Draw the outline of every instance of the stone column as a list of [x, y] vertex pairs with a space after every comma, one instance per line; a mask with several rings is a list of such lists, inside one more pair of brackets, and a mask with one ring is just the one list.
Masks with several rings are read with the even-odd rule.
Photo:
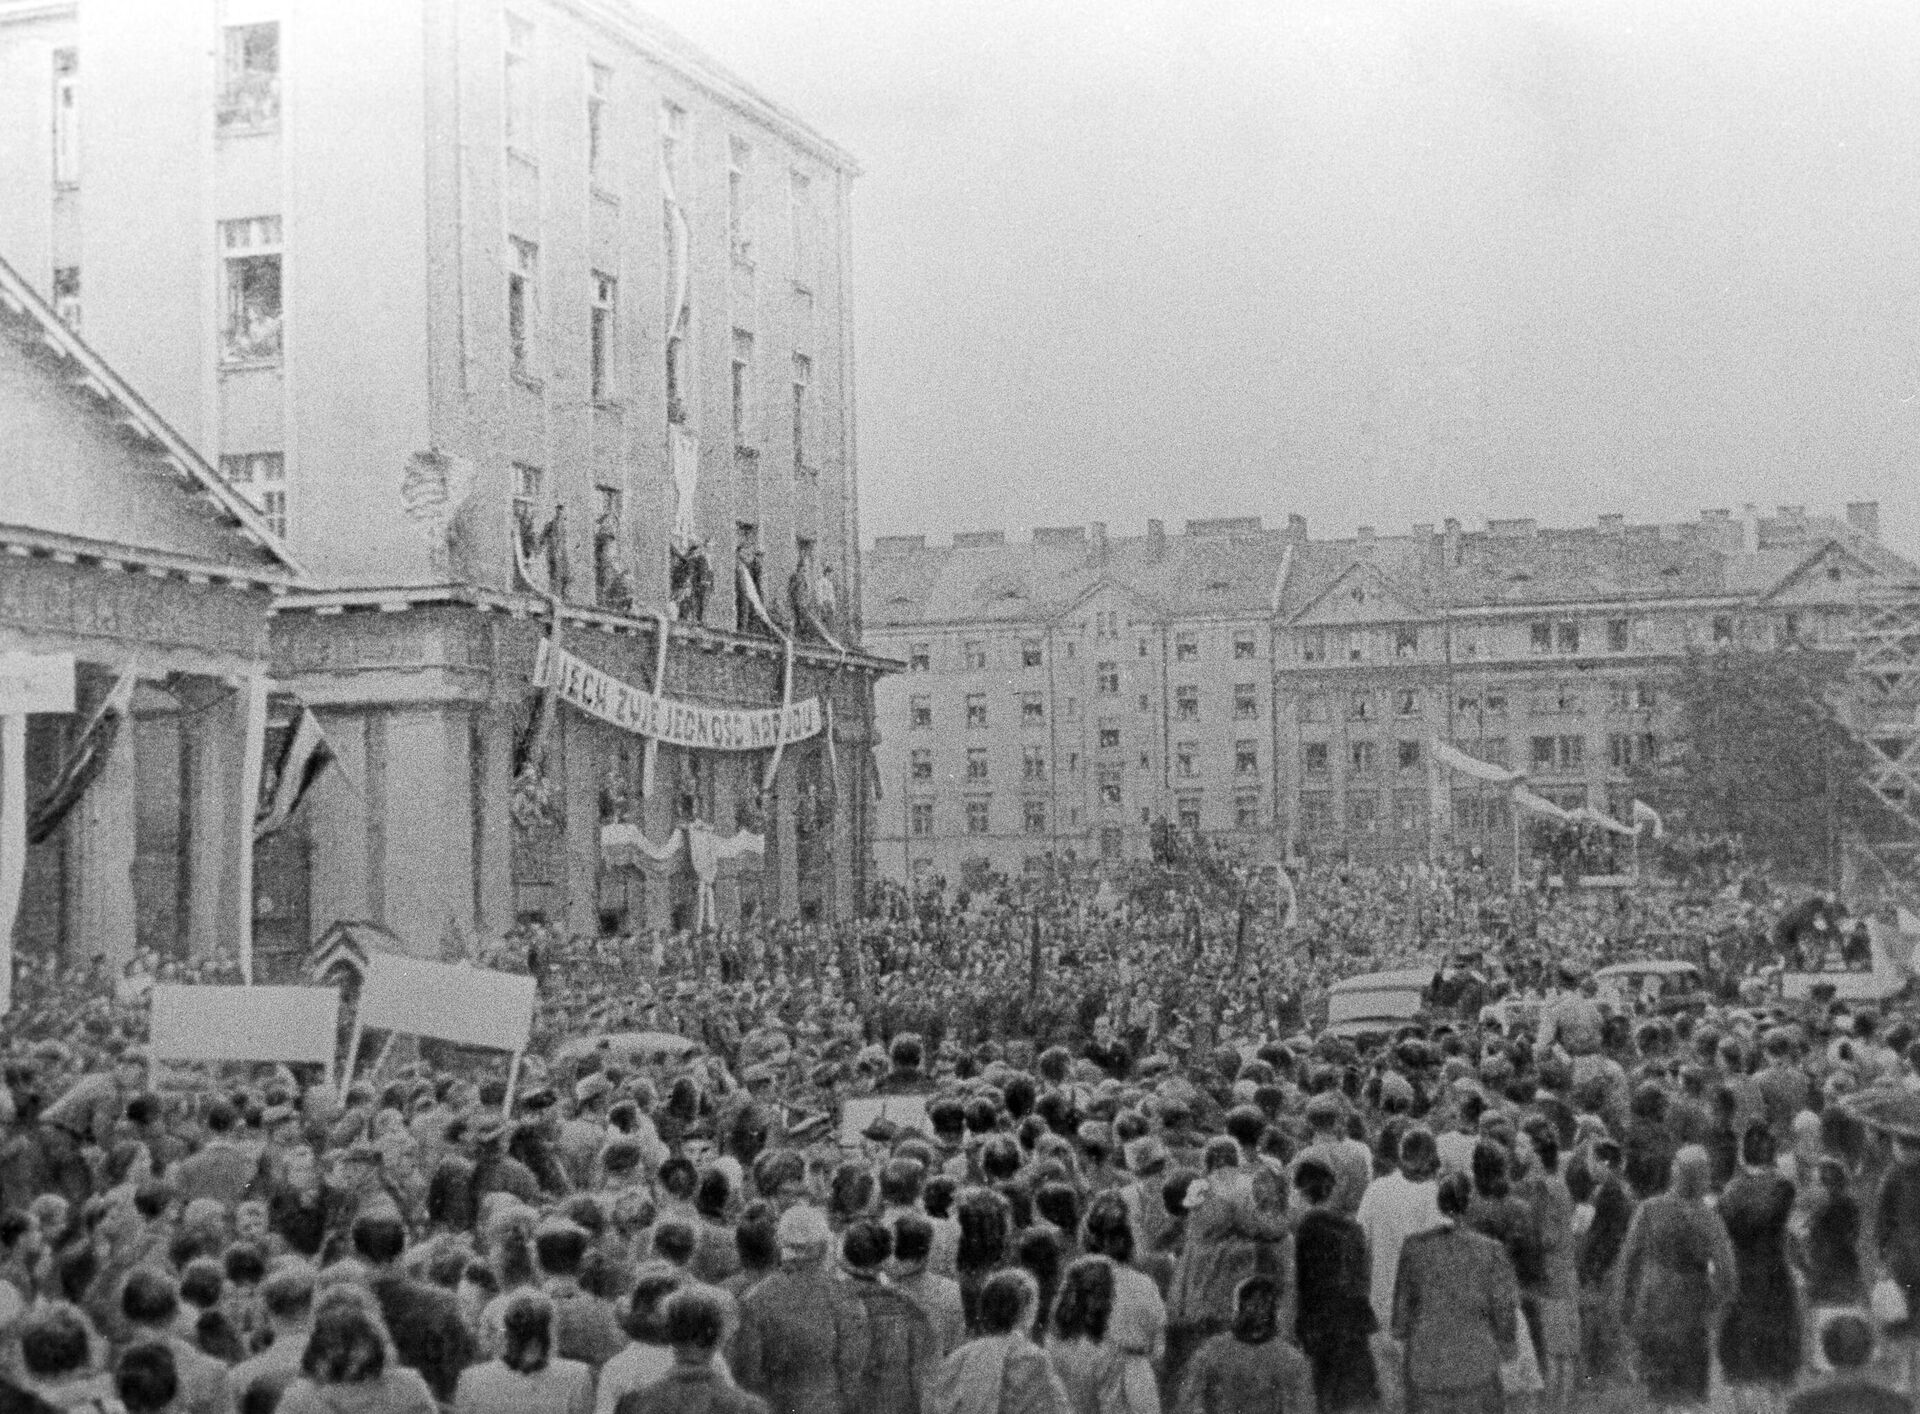
[[565, 783], [565, 880], [564, 905], [565, 927], [573, 934], [598, 936], [599, 830], [599, 795], [602, 778], [601, 732], [611, 730], [556, 701], [553, 710], [562, 714], [553, 724], [553, 738], [560, 759], [557, 766]]
[[[210, 679], [186, 697], [191, 713], [182, 729], [188, 800], [189, 954], [198, 959], [222, 947], [244, 958], [251, 942], [253, 918], [253, 821], [260, 790], [268, 682], [263, 674], [251, 674], [218, 682]], [[197, 704], [203, 694], [211, 699], [203, 707]]]
[[475, 860], [477, 913], [474, 924], [481, 934], [491, 938], [509, 931], [516, 921], [512, 874], [511, 761], [514, 725], [512, 708], [486, 704], [472, 709], [473, 747], [479, 758], [471, 769], [478, 797], [474, 803], [478, 856]]
[[768, 842], [767, 866], [772, 895], [768, 904], [775, 917], [797, 918], [799, 906], [798, 853], [795, 813], [798, 794], [794, 785], [794, 768], [790, 757], [783, 761], [780, 774], [769, 797]]
[[384, 708], [379, 714], [384, 722], [384, 781], [374, 804], [381, 817], [377, 861], [385, 925], [395, 932], [412, 955], [437, 959], [450, 922], [472, 937], [473, 869], [469, 722], [465, 707]]
[[[674, 750], [661, 745], [657, 750], [652, 792], [642, 803], [639, 814], [643, 830], [649, 841], [657, 845], [665, 841], [674, 830], [674, 792], [676, 788], [678, 764]], [[644, 899], [641, 926], [648, 930], [668, 930], [672, 922], [672, 882], [674, 874], [685, 865], [683, 852], [673, 860], [657, 865], [650, 860], [643, 863]]]
[[[114, 973], [135, 954], [136, 944], [134, 877], [136, 813], [135, 729], [128, 713], [102, 769], [69, 816], [73, 884], [67, 960], [84, 962], [102, 954]], [[82, 731], [98, 702], [85, 707], [78, 720]]]
[[368, 840], [369, 828], [369, 769], [367, 715], [361, 712], [329, 711], [316, 713], [336, 755], [337, 766], [320, 777], [305, 808], [310, 843], [309, 922], [316, 939], [337, 921], [372, 919], [376, 913], [369, 896]]

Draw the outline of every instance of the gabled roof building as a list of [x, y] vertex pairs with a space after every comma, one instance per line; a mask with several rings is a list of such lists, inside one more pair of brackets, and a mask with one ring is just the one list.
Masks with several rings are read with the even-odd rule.
[[1117, 858], [1145, 851], [1155, 820], [1242, 839], [1249, 847], [1391, 861], [1477, 847], [1496, 859], [1511, 850], [1507, 792], [1433, 768], [1434, 741], [1526, 774], [1529, 789], [1563, 807], [1625, 812], [1627, 773], [1659, 750], [1670, 720], [1662, 682], [1690, 647], [1787, 641], [1845, 649], [1861, 594], [1918, 572], [1879, 542], [1876, 506], [1856, 502], [1838, 519], [1783, 506], [1774, 513], [1707, 511], [1695, 523], [1544, 528], [1529, 519], [1416, 526], [1406, 535], [1311, 539], [1302, 517], [1274, 530], [1254, 518], [1188, 522], [1182, 535], [1109, 536], [1104, 527], [1038, 530], [1018, 544], [995, 532], [964, 534], [939, 547], [918, 536], [880, 538], [867, 561], [866, 618], [871, 643], [911, 668], [879, 690], [881, 806], [876, 848], [883, 873], [960, 875], [980, 860], [1007, 871], [1052, 848]]

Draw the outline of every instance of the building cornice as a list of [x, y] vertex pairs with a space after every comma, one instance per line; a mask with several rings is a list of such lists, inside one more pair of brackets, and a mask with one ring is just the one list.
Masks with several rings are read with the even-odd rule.
[[246, 570], [135, 546], [93, 540], [30, 528], [0, 524], [0, 553], [19, 559], [34, 559], [192, 583], [264, 591], [277, 596], [286, 593], [293, 582], [291, 576]]
[[[543, 596], [505, 592], [468, 584], [441, 584], [288, 592], [275, 603], [274, 616], [332, 617], [353, 613], [402, 613], [440, 607], [464, 608], [539, 622], [550, 617], [549, 603]], [[785, 648], [781, 641], [695, 624], [671, 622], [672, 640], [707, 651], [784, 660]], [[656, 618], [571, 604], [561, 605], [561, 621], [570, 628], [613, 635], [652, 636], [657, 626]], [[846, 667], [874, 674], [904, 672], [906, 663], [852, 648], [843, 654], [816, 644], [796, 644], [795, 661], [815, 668], [832, 669]]]
[[31, 22], [47, 19], [76, 17], [78, 8], [77, 0], [0, 0], [0, 25]]

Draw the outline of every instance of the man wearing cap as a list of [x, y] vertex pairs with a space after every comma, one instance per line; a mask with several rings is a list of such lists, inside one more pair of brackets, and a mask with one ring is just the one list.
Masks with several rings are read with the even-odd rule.
[[740, 1323], [733, 1349], [733, 1369], [742, 1388], [760, 1396], [782, 1414], [848, 1414], [853, 1409], [868, 1358], [870, 1341], [864, 1308], [827, 1270], [833, 1236], [823, 1211], [805, 1204], [788, 1209], [777, 1224], [782, 1268], [751, 1290], [741, 1302]]
[[574, 1113], [560, 1124], [555, 1146], [575, 1191], [591, 1190], [595, 1176], [595, 1163], [606, 1140], [606, 1108], [614, 1087], [604, 1074], [595, 1073], [582, 1078], [574, 1088]]
[[1330, 1090], [1316, 1094], [1306, 1107], [1306, 1115], [1311, 1131], [1311, 1141], [1295, 1159], [1294, 1169], [1310, 1158], [1323, 1162], [1335, 1176], [1336, 1188], [1328, 1206], [1343, 1216], [1352, 1218], [1357, 1212], [1372, 1176], [1372, 1153], [1365, 1144], [1348, 1138], [1345, 1131], [1347, 1107], [1339, 1093]]

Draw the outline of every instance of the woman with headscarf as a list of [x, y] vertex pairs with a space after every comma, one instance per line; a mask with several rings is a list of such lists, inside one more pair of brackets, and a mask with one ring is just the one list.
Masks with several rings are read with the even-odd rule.
[[1371, 1303], [1371, 1272], [1365, 1235], [1357, 1221], [1338, 1210], [1338, 1178], [1320, 1157], [1308, 1155], [1294, 1169], [1294, 1186], [1309, 1206], [1295, 1228], [1295, 1267], [1298, 1285], [1296, 1331], [1299, 1345], [1311, 1362], [1320, 1414], [1373, 1407], [1381, 1397], [1370, 1342], [1377, 1323]]
[[1690, 1144], [1675, 1154], [1666, 1189], [1643, 1202], [1636, 1211], [1616, 1267], [1617, 1301], [1623, 1325], [1634, 1342], [1639, 1376], [1649, 1402], [1664, 1407], [1705, 1404], [1709, 1390], [1711, 1340], [1715, 1311], [1734, 1294], [1735, 1254], [1723, 1223], [1709, 1204], [1711, 1160], [1705, 1148]]
[[1765, 1123], [1755, 1122], [1742, 1135], [1742, 1170], [1721, 1193], [1717, 1210], [1735, 1252], [1736, 1292], [1719, 1330], [1719, 1349], [1722, 1371], [1738, 1410], [1767, 1410], [1785, 1399], [1798, 1373], [1801, 1361], [1801, 1326], [1796, 1288], [1787, 1256], [1787, 1226], [1794, 1207], [1794, 1184], [1775, 1169], [1776, 1147], [1772, 1132]]
[[977, 1303], [977, 1335], [947, 1357], [939, 1369], [924, 1405], [938, 1414], [1072, 1414], [1067, 1393], [1047, 1354], [1033, 1345], [1028, 1335], [1038, 1301], [1038, 1288], [1026, 1271], [997, 1271], [982, 1284]]
[[1262, 1167], [1258, 1175], [1239, 1166], [1239, 1145], [1229, 1136], [1217, 1136], [1204, 1147], [1205, 1177], [1193, 1184], [1186, 1194], [1187, 1230], [1169, 1298], [1168, 1383], [1177, 1386], [1186, 1358], [1209, 1338], [1226, 1330], [1233, 1318], [1233, 1294], [1241, 1280], [1256, 1274], [1280, 1275], [1283, 1293], [1289, 1287], [1286, 1270], [1291, 1257], [1284, 1193]]

